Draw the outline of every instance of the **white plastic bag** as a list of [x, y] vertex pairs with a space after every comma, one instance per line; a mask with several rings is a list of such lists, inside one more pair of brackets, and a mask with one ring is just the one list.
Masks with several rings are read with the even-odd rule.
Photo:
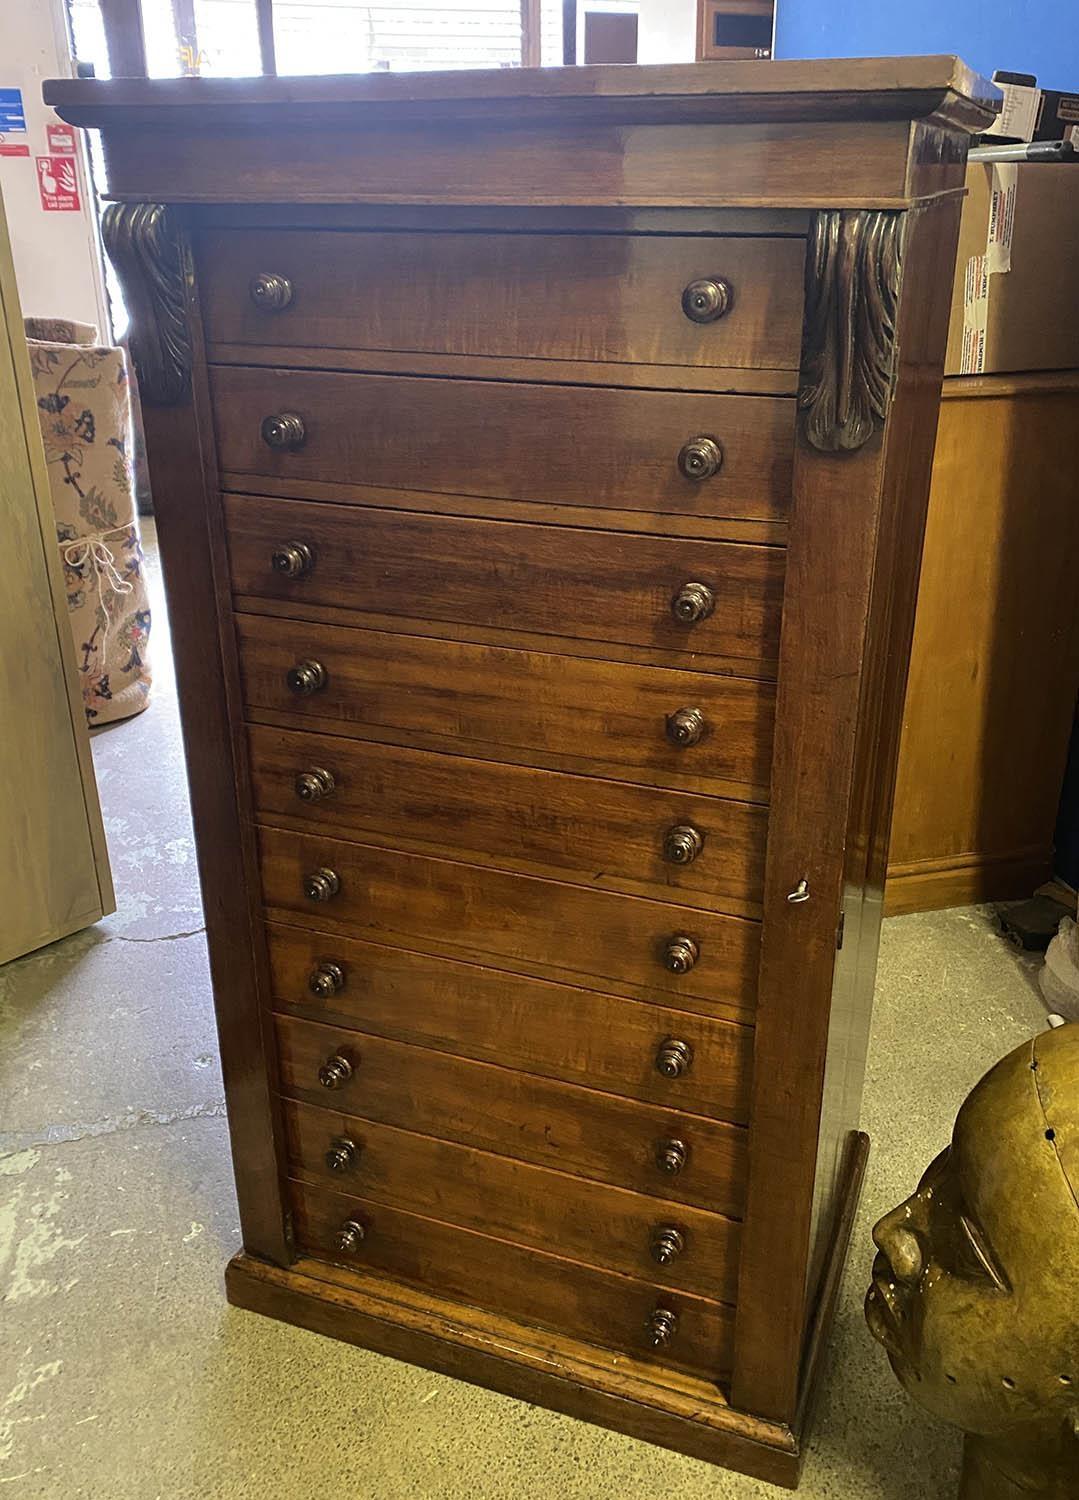
[[1079, 1020], [1079, 928], [1072, 918], [1064, 917], [1047, 950], [1044, 965], [1039, 975], [1042, 992], [1048, 1009], [1074, 1020]]

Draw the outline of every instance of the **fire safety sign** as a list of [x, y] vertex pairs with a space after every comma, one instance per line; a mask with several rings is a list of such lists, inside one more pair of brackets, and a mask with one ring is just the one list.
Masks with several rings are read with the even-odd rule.
[[42, 209], [51, 212], [79, 211], [81, 207], [75, 158], [54, 156], [40, 157], [36, 158], [39, 191]]

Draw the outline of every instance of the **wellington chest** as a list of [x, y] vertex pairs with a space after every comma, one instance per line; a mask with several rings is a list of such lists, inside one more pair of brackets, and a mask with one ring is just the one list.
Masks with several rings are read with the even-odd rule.
[[951, 58], [276, 80], [53, 82], [45, 95], [64, 119], [102, 132], [111, 194], [103, 235], [125, 288], [168, 586], [244, 1245], [226, 1274], [232, 1302], [792, 1486], [868, 1145], [857, 1127], [894, 774], [968, 136], [991, 120], [997, 93]]

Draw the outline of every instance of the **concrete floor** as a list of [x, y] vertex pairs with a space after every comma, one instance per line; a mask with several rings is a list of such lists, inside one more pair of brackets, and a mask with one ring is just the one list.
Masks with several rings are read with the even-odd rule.
[[[529, 1500], [554, 1494], [569, 1500], [652, 1493], [668, 1500], [780, 1496], [782, 1491], [596, 1428], [225, 1306], [221, 1268], [239, 1245], [190, 824], [162, 609], [154, 615], [155, 697], [147, 713], [99, 732], [93, 742], [119, 902], [117, 914], [97, 926], [0, 971], [0, 1496], [108, 1500], [287, 1500]], [[802, 1494], [806, 1500], [937, 1500], [955, 1493], [957, 1437], [922, 1415], [899, 1389], [861, 1321], [861, 1302], [871, 1259], [869, 1224], [904, 1195], [943, 1143], [962, 1096], [993, 1061], [1045, 1024], [1033, 970], [1002, 941], [985, 911], [964, 909], [886, 922], [864, 1118], [874, 1149]]]

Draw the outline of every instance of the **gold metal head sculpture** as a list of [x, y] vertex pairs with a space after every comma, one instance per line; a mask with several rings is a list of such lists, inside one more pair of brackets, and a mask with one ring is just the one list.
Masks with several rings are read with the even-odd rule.
[[1041, 1034], [998, 1063], [970, 1094], [958, 1114], [951, 1146], [932, 1163], [914, 1194], [877, 1224], [873, 1235], [879, 1250], [865, 1307], [870, 1329], [885, 1348], [897, 1377], [919, 1405], [966, 1432], [960, 1500], [1075, 1500], [1079, 1495], [1079, 1023]]

